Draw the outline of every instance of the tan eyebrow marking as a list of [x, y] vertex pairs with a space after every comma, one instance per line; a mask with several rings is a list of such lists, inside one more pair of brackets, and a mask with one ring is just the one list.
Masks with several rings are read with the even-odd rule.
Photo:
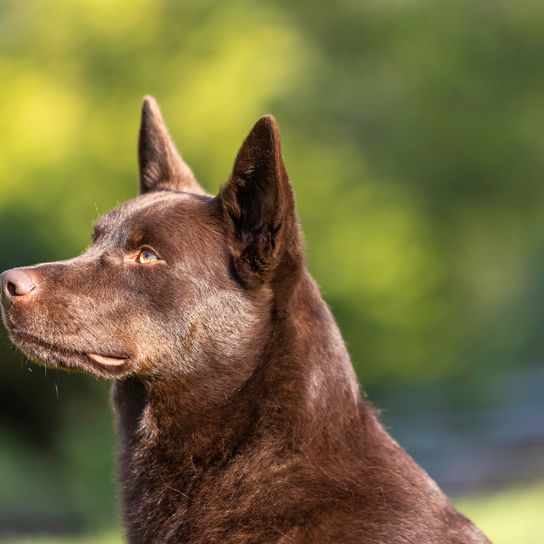
[[140, 229], [135, 229], [137, 230], [133, 230], [127, 239], [126, 246], [129, 248], [135, 248], [139, 246], [140, 246], [143, 241], [144, 237], [144, 232]]

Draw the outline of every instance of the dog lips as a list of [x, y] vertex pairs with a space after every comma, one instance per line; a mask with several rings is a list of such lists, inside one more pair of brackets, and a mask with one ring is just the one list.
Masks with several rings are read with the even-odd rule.
[[118, 366], [124, 363], [125, 359], [122, 358], [106, 356], [97, 354], [93, 354], [89, 353], [88, 356], [97, 363], [109, 366]]

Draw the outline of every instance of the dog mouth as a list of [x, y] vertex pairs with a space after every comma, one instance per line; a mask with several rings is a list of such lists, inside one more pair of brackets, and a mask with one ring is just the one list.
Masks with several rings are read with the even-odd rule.
[[91, 359], [97, 363], [103, 365], [111, 367], [117, 367], [124, 364], [127, 359], [126, 357], [116, 356], [111, 356], [92, 353], [85, 354]]
[[31, 333], [15, 327], [7, 327], [10, 335], [15, 344], [25, 353], [47, 365], [52, 364], [56, 366], [62, 366], [68, 369], [78, 369], [86, 370], [104, 377], [110, 377], [124, 372], [129, 365], [130, 355], [118, 353], [97, 353], [67, 348], [45, 340]]

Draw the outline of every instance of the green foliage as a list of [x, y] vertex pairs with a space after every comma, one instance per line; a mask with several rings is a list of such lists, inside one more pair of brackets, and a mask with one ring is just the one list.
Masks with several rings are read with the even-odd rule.
[[486, 2], [374, 2], [290, 7], [259, 2], [130, 2], [38, 0], [27, 2], [3, 1], [1, 114], [0, 196], [3, 215], [22, 208], [28, 222], [40, 225], [36, 246], [45, 244], [56, 254], [69, 255], [85, 246], [94, 216], [133, 194], [135, 186], [134, 142], [142, 94], [156, 93], [178, 145], [211, 191], [227, 176], [238, 143], [255, 118], [269, 110], [277, 114], [285, 135], [285, 153], [297, 195], [308, 243], [311, 267], [347, 328], [346, 334], [367, 383], [402, 378], [414, 372], [442, 376], [473, 366], [533, 358], [541, 346], [538, 324], [542, 311], [527, 304], [538, 292], [538, 271], [544, 228], [539, 212], [544, 190], [540, 177], [544, 160], [539, 138], [542, 114], [540, 97], [544, 86], [537, 53], [543, 46], [544, 9], [529, 2], [497, 2], [491, 9]]
[[[476, 399], [488, 398], [486, 375], [529, 364], [542, 356], [544, 233], [542, 140], [544, 73], [539, 65], [544, 44], [544, 5], [527, 0], [487, 2], [483, 0], [382, 0], [297, 3], [290, 2], [195, 0], [176, 2], [165, 0], [0, 0], [0, 244], [0, 268], [71, 256], [86, 246], [95, 216], [136, 193], [135, 141], [141, 97], [155, 94], [179, 148], [207, 188], [214, 192], [229, 172], [237, 147], [256, 118], [269, 110], [276, 115], [283, 132], [284, 155], [294, 185], [308, 248], [308, 262], [337, 316], [365, 388], [376, 392], [394, 382], [426, 380], [457, 382], [460, 403], [469, 403], [468, 375], [479, 384]], [[21, 357], [14, 355], [0, 338], [0, 396], [2, 400], [0, 453], [14, 481], [0, 485], [0, 504], [24, 504], [35, 513], [32, 495], [56, 488], [60, 494], [42, 507], [88, 524], [110, 520], [113, 500], [111, 487], [98, 485], [110, 471], [111, 439], [103, 387], [69, 376], [56, 397], [53, 376], [28, 372]], [[24, 456], [40, 447], [40, 462], [32, 463]], [[53, 459], [62, 459], [62, 470], [46, 471]], [[33, 466], [31, 475], [20, 474], [20, 466]]]

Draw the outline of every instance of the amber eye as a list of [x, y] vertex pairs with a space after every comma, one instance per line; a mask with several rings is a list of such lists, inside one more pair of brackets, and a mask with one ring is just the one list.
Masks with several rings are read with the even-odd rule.
[[149, 264], [155, 262], [159, 260], [159, 258], [155, 252], [147, 248], [146, 249], [142, 249], [136, 258], [136, 262], [140, 264]]

